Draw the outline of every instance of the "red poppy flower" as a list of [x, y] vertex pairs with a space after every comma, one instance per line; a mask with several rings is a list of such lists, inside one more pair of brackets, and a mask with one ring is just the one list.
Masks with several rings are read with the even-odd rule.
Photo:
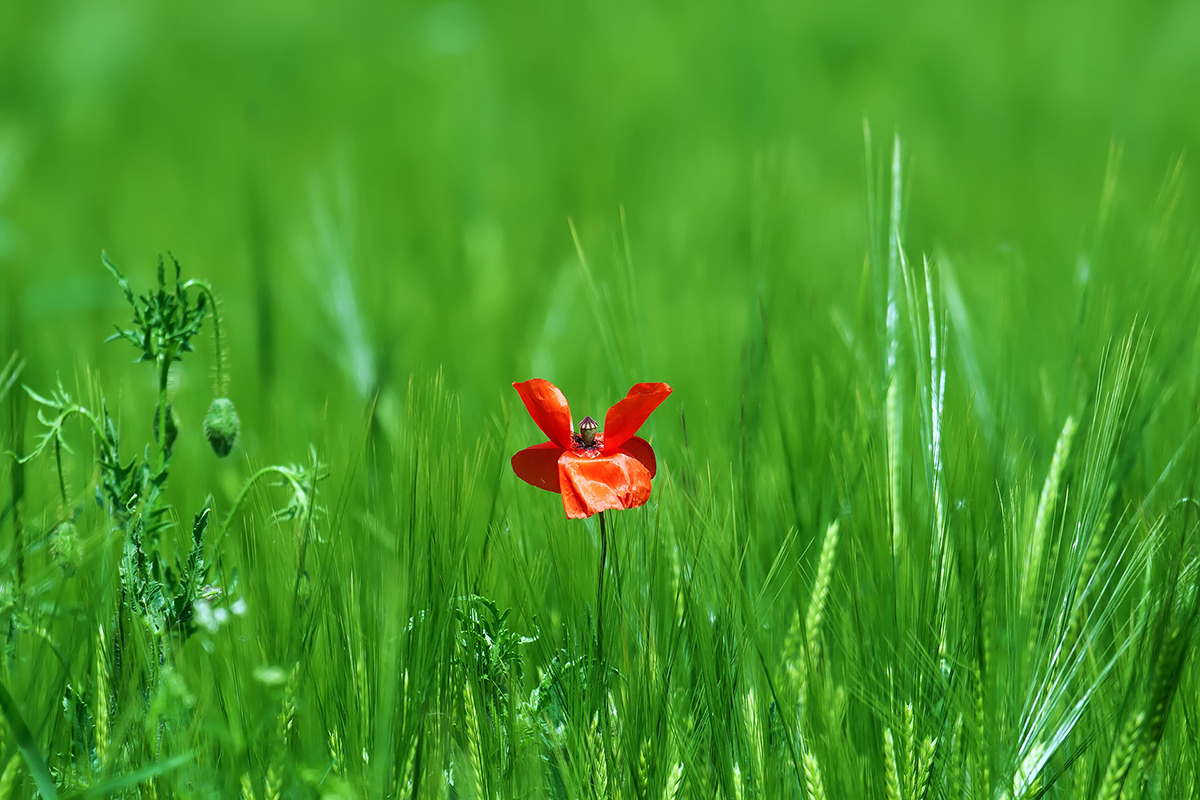
[[585, 518], [603, 510], [636, 508], [647, 502], [656, 468], [654, 453], [648, 442], [634, 435], [652, 412], [673, 391], [666, 383], [640, 383], [633, 386], [627, 396], [607, 410], [603, 433], [594, 420], [587, 416], [576, 432], [566, 398], [558, 388], [546, 380], [535, 379], [513, 384], [534, 421], [550, 441], [524, 449], [512, 457], [512, 467], [519, 478], [536, 487], [561, 494], [567, 518]]

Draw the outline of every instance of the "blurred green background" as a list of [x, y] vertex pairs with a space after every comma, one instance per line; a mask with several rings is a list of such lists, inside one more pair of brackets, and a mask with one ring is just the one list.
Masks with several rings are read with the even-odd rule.
[[[4, 353], [20, 348], [33, 387], [78, 380], [89, 364], [110, 393], [126, 380], [152, 380], [125, 365], [133, 351], [101, 340], [128, 313], [98, 258], [102, 248], [143, 289], [159, 253], [171, 251], [191, 276], [210, 279], [223, 302], [235, 399], [242, 411], [251, 455], [295, 431], [302, 442], [360, 427], [364, 400], [380, 388], [402, 397], [408, 375], [444, 370], [448, 388], [461, 393], [467, 425], [482, 425], [514, 401], [509, 382], [536, 375], [556, 380], [583, 413], [599, 414], [635, 380], [668, 380], [680, 402], [716, 428], [735, 424], [742, 353], [762, 315], [828, 336], [831, 310], [854, 316], [868, 243], [865, 121], [885, 162], [894, 133], [905, 145], [907, 246], [951, 262], [985, 340], [992, 318], [1020, 325], [1032, 372], [1062, 356], [1078, 293], [1079, 255], [1087, 250], [1113, 145], [1123, 147], [1118, 204], [1143, 226], [1178, 155], [1200, 144], [1200, 6], [1190, 2], [911, 3], [526, 2], [397, 4], [79, 2], [3, 4], [0, 10], [0, 251]], [[573, 221], [598, 286], [613, 299], [597, 309], [580, 268], [568, 221]], [[209, 399], [202, 390], [180, 400], [185, 422], [197, 424]], [[206, 356], [187, 365], [180, 380], [203, 383]], [[604, 343], [604, 313], [623, 341]], [[123, 400], [139, 414], [142, 391]], [[1183, 219], [1196, 207], [1185, 191]]]
[[[179, 778], [224, 794], [266, 762], [323, 778], [341, 730], [367, 797], [384, 781], [466, 765], [457, 743], [481, 747], [459, 655], [463, 595], [478, 592], [512, 614], [529, 666], [507, 697], [527, 698], [553, 663], [578, 664], [591, 650], [597, 524], [566, 522], [558, 497], [521, 484], [506, 464], [512, 452], [541, 440], [509, 384], [542, 376], [564, 389], [576, 417], [602, 415], [636, 381], [667, 381], [676, 391], [643, 429], [661, 464], [646, 510], [614, 515], [609, 663], [597, 653], [589, 686], [619, 665], [623, 763], [682, 770], [697, 797], [733, 796], [732, 742], [759, 741], [770, 673], [791, 675], [797, 723], [810, 726], [834, 796], [883, 796], [882, 730], [907, 712], [910, 766], [914, 730], [975, 749], [976, 764], [935, 780], [996, 798], [988, 772], [1013, 787], [1036, 747], [1093, 789], [1127, 746], [1118, 710], [1158, 712], [1177, 685], [1137, 697], [1141, 670], [1168, 664], [1142, 610], [1181, 587], [1147, 553], [1169, 557], [1181, 498], [1195, 496], [1192, 450], [1200, 365], [1195, 344], [1197, 200], [1186, 154], [1200, 145], [1200, 3], [1179, 1], [958, 3], [628, 2], [252, 3], [0, 2], [0, 369], [19, 350], [23, 383], [47, 395], [58, 380], [93, 410], [106, 397], [130, 459], [149, 442], [156, 377], [127, 342], [103, 342], [131, 313], [99, 256], [105, 250], [142, 294], [166, 252], [216, 291], [242, 436], [233, 456], [219, 462], [198, 432], [212, 397], [212, 328], [206, 319], [198, 353], [171, 371], [171, 397], [184, 428], [170, 465], [171, 541], [206, 506], [233, 527], [213, 552], [214, 581], [254, 611], [217, 639], [179, 636], [174, 680], [158, 658], [117, 675], [110, 760], [64, 724], [64, 677], [42, 667], [53, 644], [66, 667], [97, 676], [82, 695], [101, 720], [113, 619], [131, 619], [121, 527], [91, 502], [97, 471], [86, 427], [70, 423], [62, 468], [48, 453], [23, 468], [0, 457], [1, 523], [14, 530], [17, 582], [0, 586], [0, 614], [12, 610], [10, 682], [63, 785], [123, 774], [197, 747]], [[1039, 708], [1061, 651], [1037, 609], [986, 604], [1040, 587], [1072, 631], [1120, 661], [1074, 733]], [[308, 464], [310, 448], [330, 470], [306, 517], [275, 524], [285, 490], [258, 485], [243, 509], [233, 498], [259, 464]], [[905, 278], [931, 283], [898, 292], [898, 330], [883, 336], [889, 162], [895, 136], [902, 142]], [[567, 744], [518, 742], [515, 778], [551, 793], [549, 758], [598, 752], [591, 705], [567, 727]], [[1197, 694], [1193, 668], [1166, 738], [1156, 788], [1195, 773], [1190, 718]], [[0, 402], [0, 451], [31, 452], [39, 429], [33, 400], [15, 390]], [[925, 680], [950, 660], [981, 676], [970, 698], [925, 694]], [[82, 542], [80, 579], [60, 579], [54, 548], [69, 517]], [[829, 680], [803, 689], [801, 648], [816, 666], [826, 599]], [[1075, 421], [1082, 430], [1060, 495], [1048, 489]], [[147, 685], [171, 737], [141, 729]], [[1098, 576], [1120, 580], [1105, 605], [1076, 590]], [[799, 781], [798, 752], [772, 755], [776, 777]], [[932, 577], [948, 530], [961, 563]], [[933, 398], [931, 361], [946, 368], [946, 412]], [[656, 658], [682, 651], [675, 679], [658, 681]], [[1082, 661], [1061, 673], [1073, 688], [1092, 685]], [[942, 351], [926, 359], [924, 335], [941, 321]], [[900, 348], [898, 370], [881, 369], [887, 348]], [[1076, 706], [1055, 687], [1055, 715]], [[463, 432], [442, 391], [460, 399]], [[286, 735], [294, 711], [304, 736]]]

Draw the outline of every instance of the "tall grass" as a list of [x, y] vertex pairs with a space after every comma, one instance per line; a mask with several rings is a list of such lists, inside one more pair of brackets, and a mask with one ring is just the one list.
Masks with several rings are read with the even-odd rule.
[[[991, 337], [945, 258], [914, 258], [905, 247], [902, 149], [883, 160], [868, 139], [872, 234], [853, 309], [799, 321], [783, 301], [761, 298], [745, 345], [735, 408], [712, 408], [705, 397], [678, 392], [648, 428], [661, 464], [649, 506], [611, 515], [605, 590], [597, 606], [598, 522], [564, 520], [558, 500], [514, 480], [507, 458], [536, 434], [509, 397], [483, 422], [465, 423], [460, 398], [441, 374], [415, 375], [385, 404], [339, 237], [353, 235], [318, 216], [313, 279], [332, 281], [328, 319], [343, 335], [361, 414], [306, 446], [294, 435], [271, 457], [300, 464], [259, 470], [256, 453], [219, 472], [187, 447], [200, 431], [182, 428], [163, 506], [163, 557], [200, 549], [211, 583], [196, 589], [194, 616], [166, 631], [139, 623], [124, 565], [132, 524], [113, 506], [93, 501], [105, 473], [93, 448], [125, 446], [74, 419], [60, 423], [62, 441], [25, 465], [9, 459], [2, 524], [0, 798], [67, 795], [284, 797], [975, 798], [1196, 797], [1195, 718], [1200, 701], [1192, 642], [1200, 606], [1196, 359], [1194, 254], [1147, 242], [1146, 265], [1173, 286], [1170, 313], [1112, 290], [1117, 246], [1098, 240], [1079, 291], [1066, 367], [1033, 377]], [[622, 227], [610, 272], [593, 261], [578, 234], [579, 278], [601, 335], [596, 385], [614, 386], [648, 361], [629, 320], [633, 249]], [[0, 379], [6, 440], [23, 456], [41, 430], [15, 386], [21, 362], [14, 355]], [[124, 443], [149, 437], [119, 394], [107, 402]], [[68, 393], [102, 407], [101, 376], [84, 375]], [[210, 514], [224, 535], [200, 538]], [[189, 386], [169, 389], [180, 406]], [[1010, 348], [1029, 344], [1014, 328]]]

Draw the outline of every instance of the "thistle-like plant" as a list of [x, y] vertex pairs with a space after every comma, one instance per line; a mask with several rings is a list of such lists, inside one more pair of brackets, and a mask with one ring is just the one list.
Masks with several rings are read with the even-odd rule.
[[[107, 256], [102, 253], [103, 264], [116, 279], [133, 312], [133, 327], [126, 329], [117, 326], [116, 332], [107, 341], [127, 340], [142, 353], [140, 360], [153, 363], [158, 377], [158, 402], [153, 424], [156, 447], [156, 472], [165, 473], [177, 432], [167, 399], [169, 372], [174, 363], [182, 360], [183, 354], [194, 351], [192, 340], [199, 334], [210, 304], [216, 321], [216, 305], [207, 286], [197, 281], [182, 282], [180, 263], [172, 257], [174, 268], [174, 291], [168, 291], [165, 264], [160, 255], [157, 268], [157, 290], [135, 297], [128, 281]], [[221, 383], [221, 358], [219, 342], [217, 348], [218, 384]], [[194, 303], [190, 291], [196, 289]]]
[[[193, 630], [194, 607], [210, 578], [212, 558], [204, 558], [212, 503], [211, 496], [194, 518], [190, 546], [180, 564], [169, 564], [160, 544], [163, 535], [174, 523], [164, 496], [179, 426], [167, 394], [171, 368], [191, 351], [207, 317], [213, 318], [216, 360], [216, 395], [205, 421], [204, 433], [218, 456], [228, 455], [236, 442], [240, 422], [227, 393], [216, 301], [208, 285], [198, 280], [183, 281], [180, 264], [172, 257], [174, 275], [169, 284], [166, 264], [159, 258], [156, 288], [136, 296], [129, 282], [107, 255], [102, 255], [103, 264], [114, 277], [133, 311], [131, 327], [119, 327], [107, 341], [127, 341], [141, 353], [136, 363], [151, 362], [157, 375], [157, 399], [151, 437], [142, 457], [122, 458], [120, 433], [102, 397], [98, 412], [76, 401], [60, 383], [47, 397], [25, 386], [27, 392], [39, 407], [37, 417], [43, 428], [32, 451], [19, 459], [23, 463], [53, 451], [64, 508], [69, 505], [61, 453], [71, 451], [66, 438], [66, 424], [76, 415], [90, 423], [98, 473], [97, 498], [124, 539], [120, 570], [122, 594], [129, 609], [157, 637], [174, 630], [185, 636]], [[276, 519], [290, 519], [309, 515], [315, 507], [316, 484], [325, 473], [314, 452], [308, 467], [264, 467], [249, 478], [229, 511], [210, 550], [215, 551], [250, 489], [261, 477], [279, 475], [290, 490], [288, 504], [276, 514]]]

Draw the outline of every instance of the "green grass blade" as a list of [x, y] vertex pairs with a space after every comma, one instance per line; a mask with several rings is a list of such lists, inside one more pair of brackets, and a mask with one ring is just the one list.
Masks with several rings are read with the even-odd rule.
[[14, 352], [5, 366], [0, 369], [0, 400], [2, 400], [17, 380], [24, 366], [24, 362], [18, 360], [18, 353]]
[[84, 800], [88, 798], [110, 797], [125, 789], [133, 787], [178, 768], [193, 758], [195, 752], [186, 752], [136, 771], [112, 778], [98, 785], [63, 795], [62, 800]]
[[31, 733], [13, 699], [4, 684], [0, 681], [0, 708], [7, 720], [15, 737], [18, 748], [24, 758], [40, 794], [47, 800], [55, 800], [58, 796], [56, 787]]

